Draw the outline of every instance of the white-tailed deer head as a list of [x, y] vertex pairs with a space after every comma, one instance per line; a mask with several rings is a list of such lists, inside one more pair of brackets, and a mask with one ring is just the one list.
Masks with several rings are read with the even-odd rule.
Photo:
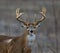
[[46, 12], [46, 8], [43, 7], [41, 11], [42, 12], [38, 12], [43, 16], [39, 19], [41, 20], [36, 21], [36, 14], [35, 17], [35, 22], [31, 23], [23, 21], [21, 17], [21, 16], [25, 14], [22, 12], [20, 12], [20, 8], [17, 8], [16, 11], [16, 17], [19, 22], [22, 22], [27, 29], [28, 31], [29, 29], [29, 32], [33, 33], [34, 30], [37, 26], [38, 28], [39, 23], [43, 21], [45, 19], [46, 15], [45, 16]]

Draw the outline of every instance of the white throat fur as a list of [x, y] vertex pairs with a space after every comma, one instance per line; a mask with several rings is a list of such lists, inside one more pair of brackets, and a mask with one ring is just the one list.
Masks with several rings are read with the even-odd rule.
[[30, 48], [31, 47], [33, 46], [35, 42], [36, 36], [33, 32], [32, 34], [28, 34], [27, 37], [27, 42], [28, 40], [27, 44]]

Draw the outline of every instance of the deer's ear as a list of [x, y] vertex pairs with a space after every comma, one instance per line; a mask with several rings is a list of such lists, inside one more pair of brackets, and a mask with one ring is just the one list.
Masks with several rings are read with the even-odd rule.
[[24, 24], [20, 27], [25, 28], [26, 28], [26, 24], [25, 26]]
[[39, 27], [40, 27], [40, 22], [37, 26], [36, 24], [36, 28]]

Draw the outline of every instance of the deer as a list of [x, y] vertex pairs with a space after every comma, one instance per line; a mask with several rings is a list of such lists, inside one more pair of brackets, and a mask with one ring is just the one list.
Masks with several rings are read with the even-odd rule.
[[[6, 37], [4, 39], [3, 38], [1, 39], [1, 45], [4, 46], [4, 44], [7, 44], [5, 45], [5, 50], [2, 50], [6, 52], [1, 52], [1, 53], [31, 53], [32, 49], [31, 48], [32, 48], [32, 46], [35, 44], [36, 36], [35, 34], [36, 32], [35, 31], [36, 31], [36, 28], [38, 27], [40, 22], [42, 22], [46, 18], [46, 15], [45, 15], [46, 14], [46, 9], [45, 8], [42, 8], [41, 12], [39, 12], [42, 16], [37, 22], [35, 17], [35, 22], [31, 23], [30, 22], [26, 22], [22, 20], [21, 16], [23, 16], [24, 14], [23, 12], [20, 12], [21, 9], [19, 8], [16, 9], [16, 18], [20, 22], [23, 23], [23, 26], [26, 28], [25, 33], [24, 32], [22, 36], [19, 36], [19, 37], [9, 37], [7, 39], [5, 39]], [[4, 37], [4, 36], [1, 36]], [[36, 17], [36, 15], [35, 16]], [[2, 41], [2, 40], [4, 40]], [[3, 43], [5, 43], [3, 44]], [[3, 45], [2, 44], [3, 44]]]

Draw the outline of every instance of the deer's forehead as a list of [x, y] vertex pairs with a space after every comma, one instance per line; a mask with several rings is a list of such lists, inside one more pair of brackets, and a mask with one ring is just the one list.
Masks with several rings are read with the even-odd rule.
[[28, 30], [32, 31], [30, 30], [35, 30], [35, 28], [34, 27], [30, 27], [26, 29]]
[[33, 29], [35, 27], [32, 25], [30, 25], [27, 27]]

